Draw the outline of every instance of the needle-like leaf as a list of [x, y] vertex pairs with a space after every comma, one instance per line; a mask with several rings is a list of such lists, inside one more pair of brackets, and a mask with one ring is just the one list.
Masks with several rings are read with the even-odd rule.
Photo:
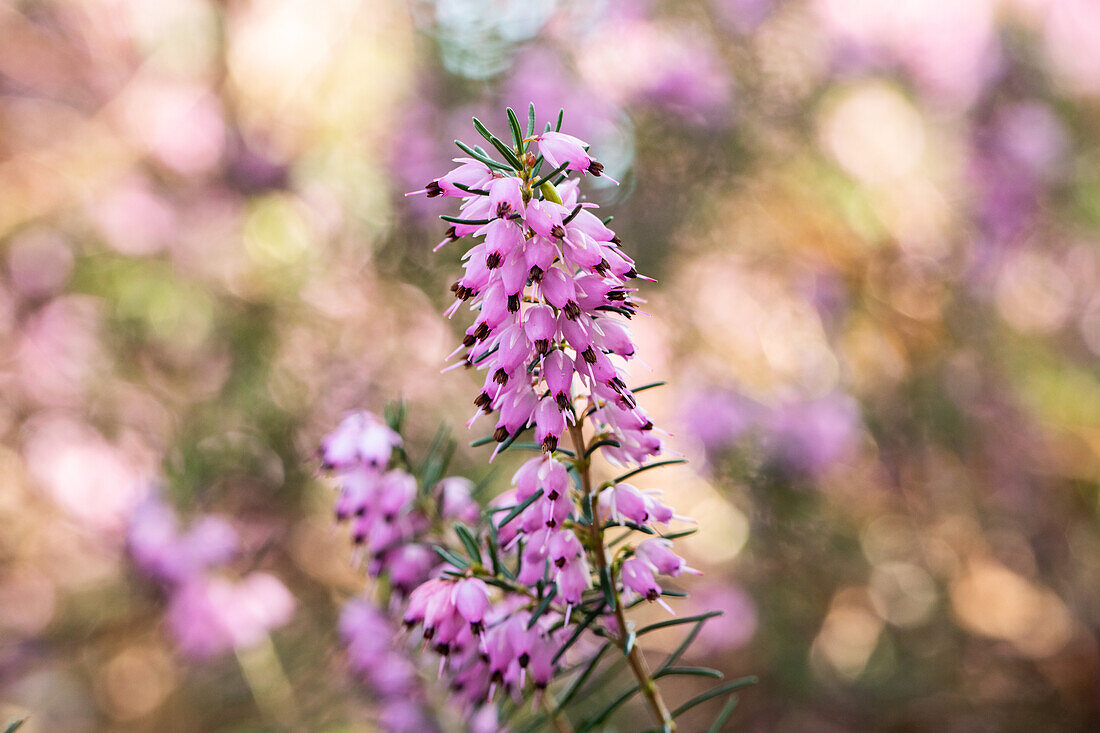
[[491, 158], [483, 152], [479, 152], [471, 148], [461, 141], [455, 139], [454, 143], [464, 152], [471, 157], [488, 166], [489, 168], [510, 173], [515, 172], [511, 168], [496, 161]]
[[748, 676], [720, 685], [697, 696], [691, 699], [672, 711], [673, 718], [677, 717], [698, 705], [711, 699], [747, 686], [754, 684], [759, 680], [754, 676]]
[[620, 475], [614, 479], [614, 483], [619, 483], [631, 477], [648, 470], [664, 466], [678, 464], [687, 463], [686, 459], [670, 459], [651, 463]]
[[534, 493], [522, 502], [514, 507], [506, 517], [498, 524], [498, 528], [505, 526], [514, 519], [535, 501], [543, 495], [543, 489], [540, 488]]
[[510, 148], [489, 131], [481, 121], [475, 117], [473, 123], [476, 131], [491, 144], [504, 158], [506, 162], [512, 166], [514, 170], [518, 171], [523, 169], [523, 165]]

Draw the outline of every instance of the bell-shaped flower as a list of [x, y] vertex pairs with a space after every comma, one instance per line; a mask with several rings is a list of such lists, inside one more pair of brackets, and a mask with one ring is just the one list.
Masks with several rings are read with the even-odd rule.
[[685, 561], [672, 551], [672, 541], [662, 538], [651, 538], [640, 543], [634, 550], [636, 556], [642, 559], [657, 573], [675, 577], [684, 572], [691, 574], [701, 574], [696, 570], [687, 566]]

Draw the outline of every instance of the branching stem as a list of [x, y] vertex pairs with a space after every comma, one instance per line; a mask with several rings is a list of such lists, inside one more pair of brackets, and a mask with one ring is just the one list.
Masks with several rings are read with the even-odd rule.
[[[573, 462], [581, 480], [582, 490], [591, 507], [592, 516], [589, 528], [589, 541], [596, 563], [599, 577], [609, 577], [619, 635], [615, 642], [623, 652], [627, 646], [628, 630], [624, 607], [618, 588], [613, 568], [609, 567], [598, 503], [591, 476], [591, 459], [586, 454], [582, 422], [579, 420], [569, 428], [576, 456]], [[669, 733], [676, 731], [676, 724], [660, 692], [638, 644], [633, 644], [626, 656], [628, 663], [653, 714], [662, 728]]]

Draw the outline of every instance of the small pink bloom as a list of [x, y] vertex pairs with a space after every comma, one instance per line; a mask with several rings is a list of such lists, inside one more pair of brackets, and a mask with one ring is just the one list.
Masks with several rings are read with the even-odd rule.
[[475, 522], [480, 515], [480, 509], [471, 496], [473, 484], [470, 480], [463, 477], [454, 476], [441, 479], [436, 488], [439, 494], [440, 512], [443, 518], [453, 520], [459, 520], [470, 523]]
[[540, 283], [542, 296], [553, 306], [565, 310], [569, 304], [575, 301], [576, 295], [575, 285], [572, 279], [558, 268], [552, 268], [544, 274]]
[[548, 396], [539, 401], [535, 414], [535, 441], [541, 445], [545, 451], [551, 452], [556, 449], [560, 437], [565, 428], [566, 423], [564, 414], [552, 396]]
[[544, 353], [548, 350], [550, 341], [554, 339], [557, 329], [557, 322], [552, 308], [541, 304], [530, 307], [525, 315], [524, 326], [528, 338], [540, 353]]
[[673, 552], [671, 541], [661, 538], [653, 538], [641, 542], [635, 549], [635, 555], [647, 563], [655, 572], [675, 577], [682, 572], [699, 575], [699, 571], [689, 568], [683, 559]]
[[525, 217], [525, 221], [529, 229], [537, 234], [548, 239], [560, 239], [565, 233], [562, 222], [566, 213], [563, 206], [546, 200], [532, 199], [528, 205]]
[[454, 606], [459, 614], [476, 629], [480, 629], [489, 605], [489, 588], [482, 580], [474, 578], [468, 578], [454, 583], [453, 598]]
[[640, 595], [650, 601], [658, 600], [661, 593], [661, 588], [657, 583], [652, 570], [641, 558], [635, 556], [624, 561], [621, 567], [621, 576], [624, 588]]
[[504, 217], [511, 213], [521, 213], [524, 209], [521, 189], [522, 183], [518, 177], [512, 176], [506, 176], [494, 179], [489, 188], [489, 198], [491, 206], [491, 210], [495, 212], [497, 216]]
[[620, 522], [627, 520], [640, 525], [645, 523], [650, 519], [644, 495], [636, 488], [629, 484], [621, 483], [603, 491], [600, 495], [599, 500], [600, 507], [608, 512], [610, 516]]
[[322, 441], [321, 454], [324, 467], [337, 470], [344, 470], [360, 462], [376, 468], [384, 468], [394, 447], [401, 445], [401, 437], [387, 426], [369, 413], [362, 411], [349, 414], [333, 432], [329, 433]]

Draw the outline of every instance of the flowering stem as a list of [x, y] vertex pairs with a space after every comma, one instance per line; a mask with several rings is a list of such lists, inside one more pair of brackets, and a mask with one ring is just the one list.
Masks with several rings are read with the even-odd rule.
[[237, 649], [236, 654], [243, 676], [258, 707], [271, 721], [289, 730], [297, 727], [296, 705], [293, 695], [293, 688], [285, 672], [269, 635], [265, 634], [258, 644], [248, 649]]
[[[622, 597], [618, 590], [613, 568], [609, 567], [596, 493], [593, 489], [590, 471], [591, 461], [587, 454], [584, 440], [582, 419], [569, 427], [576, 457], [573, 462], [581, 480], [583, 492], [591, 507], [592, 518], [589, 528], [589, 539], [595, 559], [599, 577], [610, 577], [608, 592], [612, 593], [619, 634], [616, 644], [626, 653], [627, 648], [628, 630]], [[676, 725], [669, 710], [662, 697], [646, 661], [637, 644], [632, 644], [626, 656], [630, 667], [639, 684], [640, 689], [659, 724], [668, 732], [676, 731]]]

